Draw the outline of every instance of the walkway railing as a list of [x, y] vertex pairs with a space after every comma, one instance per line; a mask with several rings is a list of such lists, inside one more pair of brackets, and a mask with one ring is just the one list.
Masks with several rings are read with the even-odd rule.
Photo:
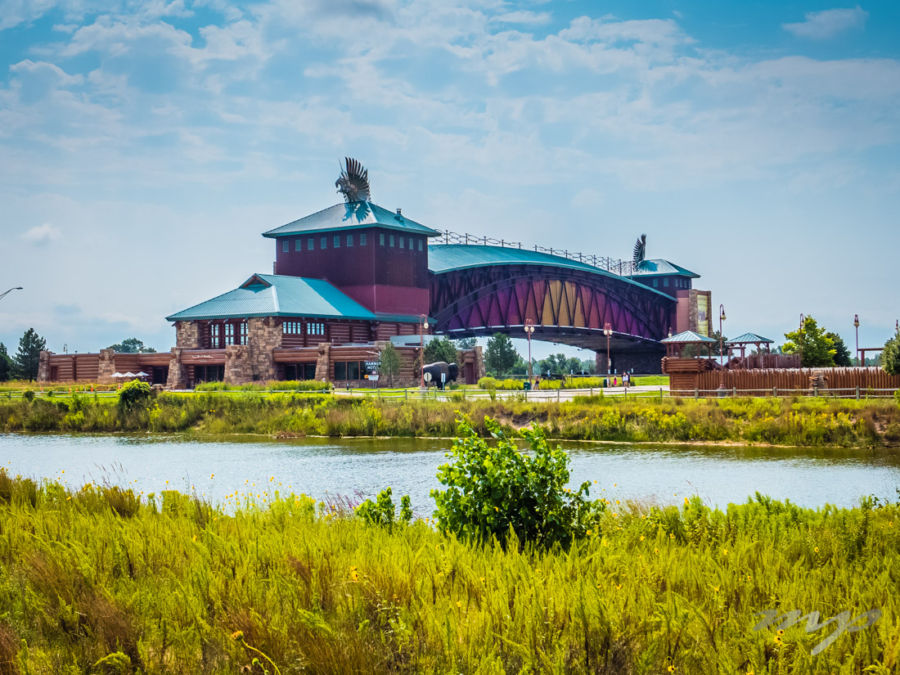
[[444, 230], [439, 243], [450, 244], [496, 246], [534, 251], [562, 257], [597, 267], [620, 276], [629, 276], [634, 274], [634, 265], [632, 261], [571, 251], [566, 249], [550, 248], [538, 245], [528, 246], [523, 246], [522, 242], [517, 242], [483, 236], [478, 236], [467, 233], [460, 233]]

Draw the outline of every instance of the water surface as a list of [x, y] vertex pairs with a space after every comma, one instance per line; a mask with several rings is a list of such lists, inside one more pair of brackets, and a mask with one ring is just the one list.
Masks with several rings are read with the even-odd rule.
[[[235, 491], [256, 493], [293, 490], [321, 498], [347, 497], [359, 499], [375, 495], [382, 487], [391, 486], [395, 495], [410, 493], [416, 512], [427, 513], [434, 506], [428, 491], [439, 487], [435, 475], [451, 442], [444, 440], [410, 439], [309, 439], [286, 441], [238, 438], [199, 440], [195, 437], [100, 435], [96, 436], [0, 434], [0, 464], [10, 472], [40, 479], [57, 479], [75, 488], [89, 481], [105, 481], [148, 493], [170, 488], [195, 492], [218, 502]], [[562, 446], [571, 454], [572, 482], [598, 481], [591, 494], [619, 500], [636, 499], [664, 504], [681, 502], [685, 496], [698, 495], [708, 504], [722, 507], [732, 502], [743, 502], [756, 491], [813, 508], [828, 503], [844, 506], [856, 505], [861, 496], [873, 494], [884, 499], [896, 500], [900, 479], [900, 457], [879, 455], [861, 450], [601, 445], [563, 442]]]

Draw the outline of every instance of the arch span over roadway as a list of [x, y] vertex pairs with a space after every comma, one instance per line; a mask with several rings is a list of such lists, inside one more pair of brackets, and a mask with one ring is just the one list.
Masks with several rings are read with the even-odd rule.
[[527, 320], [533, 321], [536, 329], [533, 338], [604, 352], [607, 344], [602, 328], [608, 322], [614, 332], [611, 350], [620, 355], [627, 352], [661, 354], [660, 340], [665, 337], [675, 318], [675, 298], [633, 281], [593, 266], [566, 258], [527, 250], [494, 246], [441, 244], [429, 246], [429, 268], [431, 272], [431, 314], [436, 320], [436, 331], [452, 337], [483, 336], [499, 332], [515, 337], [524, 337], [523, 327]]

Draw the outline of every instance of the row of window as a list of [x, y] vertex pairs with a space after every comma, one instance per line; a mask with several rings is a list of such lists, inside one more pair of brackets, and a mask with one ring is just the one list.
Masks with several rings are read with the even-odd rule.
[[365, 361], [336, 361], [334, 364], [334, 380], [338, 381], [345, 380], [357, 380], [364, 379], [370, 372]]
[[246, 321], [237, 323], [231, 322], [210, 324], [210, 342], [212, 348], [218, 348], [222, 346], [247, 344], [247, 334], [248, 326]]
[[[391, 234], [379, 233], [379, 246], [397, 247], [401, 249], [424, 251], [424, 242], [422, 238], [415, 239], [411, 237], [397, 236]], [[318, 246], [320, 250], [327, 250], [330, 238], [332, 248], [340, 248], [343, 239], [345, 247], [350, 248], [354, 246], [354, 234], [349, 233], [344, 236], [337, 234], [319, 237]], [[305, 241], [305, 250], [310, 251], [316, 250], [316, 237], [310, 237], [303, 239], [299, 238], [294, 240], [295, 252], [303, 251]], [[290, 240], [282, 239], [282, 252], [287, 254], [290, 250]], [[359, 246], [367, 246], [367, 233], [359, 233]]]
[[296, 335], [302, 335], [304, 332], [304, 327], [307, 335], [321, 336], [325, 334], [325, 324], [320, 322], [283, 321], [282, 325], [283, 329], [283, 334]]
[[[672, 278], [672, 286], [676, 288], [690, 288], [690, 284], [689, 280], [678, 277]], [[670, 277], [662, 277], [662, 287], [669, 287]], [[659, 278], [652, 278], [652, 286], [656, 288], [660, 287]]]

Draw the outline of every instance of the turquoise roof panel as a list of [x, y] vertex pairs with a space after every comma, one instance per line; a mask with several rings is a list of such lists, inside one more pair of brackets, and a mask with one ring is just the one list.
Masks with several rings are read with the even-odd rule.
[[771, 344], [775, 342], [770, 339], [760, 336], [754, 333], [745, 333], [733, 339], [727, 340], [726, 344]]
[[401, 214], [389, 210], [370, 202], [350, 202], [335, 205], [263, 233], [264, 237], [275, 238], [292, 235], [326, 231], [379, 227], [429, 236], [440, 236], [440, 232], [412, 220]]
[[717, 343], [715, 339], [705, 336], [689, 330], [690, 331], [684, 331], [661, 340], [662, 343], [681, 343], [685, 344], [690, 343]]
[[700, 275], [669, 261], [662, 259], [642, 260], [631, 276], [633, 277], [678, 275], [693, 278], [699, 278]]
[[633, 281], [628, 276], [620, 276], [598, 267], [564, 257], [535, 251], [531, 249], [472, 244], [429, 244], [428, 267], [431, 272], [439, 274], [456, 270], [495, 265], [542, 265], [574, 269], [616, 279], [624, 283], [639, 285], [642, 291], [652, 291], [672, 301], [672, 296]]
[[273, 316], [306, 316], [320, 318], [338, 318], [376, 320], [380, 318], [332, 285], [324, 280], [290, 276], [255, 274], [240, 287], [167, 317], [169, 321], [218, 319]]

